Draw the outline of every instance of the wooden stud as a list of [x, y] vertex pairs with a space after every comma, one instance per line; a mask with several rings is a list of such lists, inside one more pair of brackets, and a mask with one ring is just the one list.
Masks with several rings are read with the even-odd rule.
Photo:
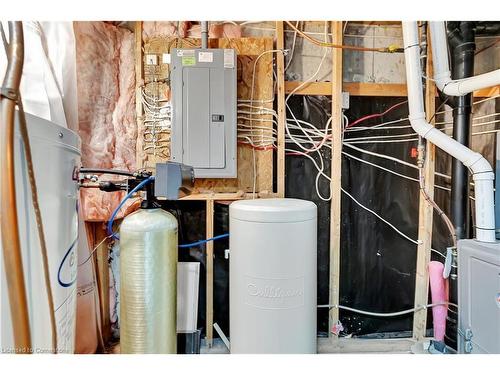
[[[407, 97], [407, 89], [406, 84], [384, 83], [352, 82], [343, 82], [343, 91], [349, 92], [350, 96], [375, 96], [382, 97], [386, 96], [393, 97]], [[332, 86], [331, 82], [311, 82], [294, 92], [295, 95], [323, 95], [327, 96], [331, 95], [332, 90]], [[479, 90], [474, 92], [474, 97], [492, 97], [500, 94], [500, 86], [495, 86], [495, 87]], [[299, 81], [285, 81], [285, 93], [290, 93], [297, 87], [303, 83]]]
[[[214, 269], [213, 256], [214, 258], [213, 247], [213, 241], [206, 242], [206, 340], [209, 347], [211, 347], [213, 342], [213, 312], [214, 314], [213, 305], [213, 291]], [[214, 200], [210, 199], [206, 201], [206, 238], [208, 239], [214, 237]]]
[[[97, 288], [99, 296], [99, 301], [102, 338], [104, 342], [104, 346], [108, 345], [111, 335], [110, 303], [109, 288], [109, 275], [108, 252], [108, 242], [104, 241], [97, 249], [93, 257], [93, 261], [95, 262]], [[107, 235], [102, 223], [92, 223], [93, 227], [93, 248], [103, 240]]]
[[[357, 82], [343, 82], [343, 90], [347, 92], [352, 96], [407, 96], [407, 91], [406, 84], [373, 83]], [[294, 93], [297, 95], [331, 95], [332, 89], [332, 82], [311, 82]], [[287, 81], [285, 84], [285, 90], [287, 94], [303, 83], [296, 81]]]
[[[134, 26], [134, 30], [135, 42], [134, 46], [135, 62], [135, 73], [136, 113], [136, 118], [137, 130], [142, 129], [143, 123], [143, 112], [142, 95], [141, 91], [142, 89], [141, 85], [143, 81], [144, 72], [143, 67], [142, 37], [142, 21], [135, 21]], [[142, 160], [136, 157], [136, 164], [137, 168], [142, 168]], [[138, 149], [142, 149], [142, 142], [139, 136], [136, 144]]]
[[[332, 101], [332, 133], [331, 190], [330, 231], [330, 268], [329, 305], [339, 305], [340, 258], [340, 242], [341, 220], [341, 176], [342, 154], [341, 156], [343, 126], [342, 125], [342, 57], [343, 53], [342, 49], [332, 48], [332, 81], [331, 85]], [[342, 44], [343, 38], [343, 29], [341, 21], [334, 21], [331, 23], [332, 29], [332, 43], [338, 44]], [[332, 336], [331, 329], [339, 319], [339, 312], [338, 308], [331, 308], [329, 316], [329, 336]]]
[[[284, 68], [285, 66], [283, 53], [276, 53], [277, 65], [277, 114], [278, 118], [277, 133], [277, 192], [279, 197], [284, 197], [285, 193], [285, 125], [286, 121], [285, 98], [285, 75]], [[279, 50], [284, 50], [285, 43], [284, 36], [284, 22], [280, 21], [276, 21], [276, 38], [277, 36], [276, 47]]]
[[[254, 197], [253, 193], [248, 193], [243, 191], [239, 191], [234, 193], [213, 193], [215, 192], [207, 193], [196, 193], [182, 197], [180, 200], [198, 200], [196, 201], [205, 200], [228, 201], [247, 199], [253, 199]], [[257, 198], [274, 198], [278, 197], [278, 193], [268, 192], [257, 192], [256, 195]]]
[[416, 342], [410, 338], [396, 339], [374, 339], [352, 338], [340, 338], [337, 340], [333, 341], [327, 338], [318, 338], [317, 343], [317, 350], [318, 354], [339, 353], [369, 353], [374, 354], [405, 353], [410, 354], [412, 347]]
[[[428, 289], [429, 285], [428, 268], [428, 264], [431, 258], [432, 229], [433, 225], [433, 207], [427, 202], [422, 193], [420, 193], [419, 208], [419, 218], [418, 235], [419, 243], [417, 247], [417, 258], [415, 288], [415, 307], [428, 304]], [[426, 143], [424, 170], [424, 178], [425, 182], [424, 187], [431, 199], [433, 199], [434, 193], [435, 151], [435, 146], [430, 142]], [[414, 313], [413, 324], [413, 338], [417, 340], [423, 339], [426, 333], [427, 315], [427, 310], [423, 309]], [[425, 99], [427, 120], [429, 121], [433, 118], [435, 111], [435, 100], [437, 91], [433, 81], [427, 80], [425, 92]], [[431, 50], [429, 44], [426, 71], [428, 77], [432, 76], [432, 59]], [[435, 123], [433, 119], [431, 123]]]
[[498, 85], [496, 86], [479, 90], [474, 92], [473, 95], [475, 97], [491, 97], [500, 95], [500, 85]]

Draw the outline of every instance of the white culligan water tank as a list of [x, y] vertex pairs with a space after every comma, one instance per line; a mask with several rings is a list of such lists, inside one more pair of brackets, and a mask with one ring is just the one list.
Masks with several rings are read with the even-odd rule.
[[317, 289], [317, 206], [309, 201], [294, 199], [257, 199], [233, 202], [230, 206], [230, 337], [231, 353], [316, 353]]
[[[77, 208], [78, 182], [73, 179], [75, 170], [80, 164], [80, 138], [76, 133], [48, 121], [26, 113], [39, 200], [48, 252], [50, 278], [53, 294], [57, 328], [58, 350], [63, 353], [73, 353], [75, 344], [77, 258], [78, 220]], [[32, 202], [23, 143], [19, 131], [16, 113], [15, 164], [16, 193], [23, 266], [29, 312], [32, 347], [34, 353], [43, 353], [50, 352], [51, 344], [51, 335], [50, 320], [38, 234]], [[3, 259], [0, 253], [0, 351], [6, 353], [12, 353], [14, 344], [7, 287]]]

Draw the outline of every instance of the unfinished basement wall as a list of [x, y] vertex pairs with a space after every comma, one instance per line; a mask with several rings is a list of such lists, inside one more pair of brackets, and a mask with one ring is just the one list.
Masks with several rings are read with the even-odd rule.
[[[82, 141], [82, 165], [86, 167], [135, 170], [135, 148], [137, 133], [135, 110], [135, 80], [134, 35], [131, 31], [106, 22], [74, 22], [77, 57], [77, 73], [79, 131]], [[110, 193], [102, 192], [97, 189], [85, 189], [82, 193], [82, 203], [85, 221], [106, 221], [123, 196], [123, 193]], [[125, 209], [126, 213], [132, 209]]]
[[[343, 53], [343, 78], [345, 82], [396, 83], [406, 83], [405, 75], [404, 58], [402, 53], [389, 54], [385, 53], [350, 51], [346, 49]], [[387, 47], [392, 45], [402, 47], [403, 43], [401, 24], [394, 22], [365, 22], [361, 23], [353, 21], [344, 26], [344, 44], [367, 47]], [[298, 36], [296, 42], [292, 60], [286, 74], [286, 80], [302, 81], [312, 76], [318, 67], [325, 50], [327, 51], [325, 59], [315, 81], [331, 81], [331, 49], [318, 47]], [[475, 74], [485, 73], [499, 68], [498, 63], [500, 56], [500, 45], [483, 51], [476, 56], [475, 67]], [[272, 22], [252, 22], [242, 26], [242, 36], [275, 36], [275, 21]], [[324, 40], [325, 24], [321, 21], [301, 22], [301, 29], [317, 39]], [[476, 38], [477, 52], [494, 42], [496, 37], [486, 37]], [[285, 46], [291, 53], [295, 32], [289, 28], [285, 30]], [[328, 40], [331, 40], [330, 25], [328, 21]], [[290, 58], [291, 54], [286, 57], [286, 65]]]

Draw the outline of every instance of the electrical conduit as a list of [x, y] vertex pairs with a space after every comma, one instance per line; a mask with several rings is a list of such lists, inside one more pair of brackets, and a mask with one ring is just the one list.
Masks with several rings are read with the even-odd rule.
[[461, 162], [472, 171], [475, 184], [476, 226], [476, 239], [483, 242], [495, 242], [495, 228], [493, 186], [494, 174], [490, 165], [486, 159], [478, 153], [474, 152], [435, 128], [427, 122], [424, 108], [420, 61], [420, 51], [418, 35], [418, 27], [416, 22], [403, 22], [403, 33], [408, 94], [409, 116], [410, 123], [416, 132]]
[[204, 49], [208, 49], [208, 21], [202, 21], [200, 22], [201, 28], [201, 48]]

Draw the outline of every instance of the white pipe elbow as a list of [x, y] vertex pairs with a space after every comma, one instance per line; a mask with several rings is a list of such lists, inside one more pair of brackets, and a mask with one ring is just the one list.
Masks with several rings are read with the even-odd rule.
[[[482, 155], [471, 150], [431, 125], [426, 120], [422, 92], [421, 70], [419, 50], [418, 29], [416, 22], [403, 22], [403, 34], [405, 49], [405, 59], [408, 91], [409, 117], [410, 123], [415, 132], [449, 154], [454, 158], [460, 161], [472, 171], [475, 182], [476, 230], [476, 236], [479, 241], [490, 242], [495, 242], [494, 192], [493, 187], [494, 174], [490, 164]], [[444, 92], [448, 89], [449, 96], [453, 93], [461, 93], [469, 90], [474, 91], [478, 84], [472, 80], [473, 84], [462, 81], [453, 81], [449, 78], [447, 55], [443, 58], [434, 60], [436, 70], [439, 71], [437, 84], [441, 86]], [[432, 31], [438, 29], [436, 43], [446, 46], [445, 41], [444, 24], [437, 23]], [[496, 73], [492, 72], [494, 78]]]
[[452, 80], [449, 71], [440, 73], [435, 75], [435, 79], [436, 85], [440, 91], [449, 96], [462, 96], [484, 88], [500, 85], [500, 69], [472, 77], [459, 80]]
[[482, 89], [495, 86], [500, 85], [500, 69], [471, 77], [458, 80], [452, 80], [449, 66], [447, 37], [445, 23], [441, 21], [430, 22], [431, 38], [431, 44], [433, 57], [434, 71], [434, 78], [437, 88], [446, 95], [453, 96], [462, 96], [473, 92]]
[[475, 183], [476, 226], [476, 237], [479, 241], [488, 242], [495, 242], [496, 238], [495, 229], [494, 204], [494, 192], [493, 188], [494, 174], [492, 168], [488, 161], [480, 154], [469, 149], [451, 138], [427, 122], [421, 113], [417, 115], [409, 117], [411, 126], [417, 133], [448, 153], [455, 158], [462, 161], [472, 172]]
[[494, 180], [494, 173], [492, 168], [490, 164], [481, 154], [474, 152], [474, 155], [471, 155], [470, 164], [468, 160], [463, 161], [464, 165], [471, 169], [474, 179], [487, 179]]
[[425, 116], [425, 112], [424, 114], [423, 112], [416, 115], [409, 115], [409, 120], [412, 127], [415, 131], [418, 134], [427, 140], [428, 134], [434, 127], [426, 121]]

